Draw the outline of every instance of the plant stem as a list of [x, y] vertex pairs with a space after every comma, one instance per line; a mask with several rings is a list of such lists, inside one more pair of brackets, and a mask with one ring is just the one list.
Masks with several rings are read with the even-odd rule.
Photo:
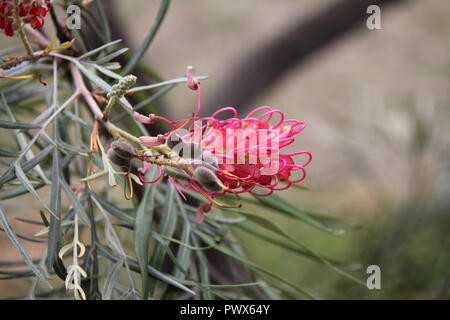
[[23, 29], [24, 25], [19, 15], [19, 0], [14, 0], [14, 11], [13, 15], [15, 22], [19, 25], [18, 32], [18, 33], [23, 44], [27, 52], [27, 55], [31, 56], [33, 55], [33, 51], [26, 35]]
[[23, 29], [23, 27], [19, 27], [18, 32], [21, 39], [27, 52], [27, 55], [32, 56], [33, 56], [33, 51], [26, 35]]
[[110, 113], [116, 101], [116, 97], [114, 96], [113, 96], [109, 99], [108, 103], [103, 112], [103, 121], [108, 121]]

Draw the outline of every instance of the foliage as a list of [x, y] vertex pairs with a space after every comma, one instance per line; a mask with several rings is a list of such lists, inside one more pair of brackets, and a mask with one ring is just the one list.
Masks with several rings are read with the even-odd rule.
[[[82, 7], [82, 25], [89, 25], [91, 30], [67, 31], [54, 24], [59, 39], [42, 44], [42, 36], [31, 29], [32, 40], [42, 49], [2, 67], [5, 76], [0, 81], [2, 119], [0, 123], [4, 135], [14, 139], [3, 139], [0, 153], [3, 169], [0, 175], [0, 218], [2, 229], [23, 257], [21, 269], [2, 268], [17, 262], [0, 261], [0, 279], [32, 278], [32, 284], [26, 298], [52, 297], [59, 298], [72, 295], [78, 299], [221, 299], [236, 298], [249, 299], [316, 298], [316, 294], [251, 261], [236, 235], [236, 230], [246, 232], [322, 264], [356, 282], [362, 282], [344, 271], [342, 263], [331, 260], [289, 235], [273, 222], [248, 210], [246, 206], [269, 207], [284, 215], [336, 236], [343, 232], [334, 228], [335, 219], [304, 211], [275, 195], [266, 198], [242, 196], [243, 209], [213, 208], [205, 217], [204, 223], [196, 223], [197, 204], [204, 198], [195, 191], [187, 192], [188, 200], [184, 201], [167, 179], [143, 187], [136, 175], [136, 165], [130, 175], [111, 162], [106, 155], [106, 148], [117, 136], [127, 136], [127, 132], [143, 136], [155, 129], [133, 121], [133, 111], [156, 114], [154, 102], [188, 79], [183, 76], [165, 81], [158, 81], [148, 67], [139, 63], [157, 34], [169, 5], [170, 0], [163, 0], [155, 21], [141, 45], [134, 53], [124, 56], [128, 49], [121, 46], [121, 40], [112, 41], [110, 27], [100, 0]], [[20, 200], [34, 198], [41, 209], [33, 220], [21, 219], [25, 223], [42, 226], [42, 231], [32, 236], [18, 233], [11, 226], [10, 212]], [[132, 71], [141, 75], [136, 86], [118, 96], [113, 107], [105, 97]], [[23, 241], [47, 242], [46, 254], [34, 261], [24, 248]], [[54, 3], [64, 9], [76, 1], [65, 0]], [[145, 177], [150, 181], [158, 174], [152, 169]], [[0, 53], [4, 57], [20, 50], [10, 49]], [[125, 197], [133, 199], [125, 202], [119, 190], [125, 190]], [[234, 202], [229, 196], [223, 196], [222, 202]], [[48, 81], [46, 87], [34, 77]], [[126, 66], [122, 70], [119, 60]]]

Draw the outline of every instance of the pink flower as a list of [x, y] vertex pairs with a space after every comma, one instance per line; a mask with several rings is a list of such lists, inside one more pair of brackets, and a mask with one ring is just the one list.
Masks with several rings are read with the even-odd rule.
[[[295, 183], [301, 182], [305, 177], [305, 168], [311, 161], [311, 154], [307, 151], [301, 151], [290, 153], [282, 153], [284, 148], [294, 142], [295, 138], [306, 126], [303, 122], [292, 119], [285, 119], [284, 114], [279, 110], [275, 110], [267, 106], [263, 106], [252, 111], [243, 118], [239, 120], [237, 112], [234, 108], [224, 108], [217, 111], [210, 117], [201, 118], [200, 121], [205, 122], [200, 139], [195, 138], [195, 122], [190, 128], [190, 132], [182, 138], [187, 142], [195, 141], [200, 143], [203, 151], [209, 152], [217, 158], [219, 171], [217, 175], [226, 189], [219, 193], [215, 192], [210, 194], [215, 195], [227, 192], [240, 193], [249, 192], [255, 195], [267, 196], [276, 190], [285, 190]], [[233, 117], [223, 120], [217, 119], [218, 115], [225, 112], [231, 112]], [[305, 158], [301, 164], [296, 164], [294, 160], [297, 155]], [[265, 189], [266, 193], [257, 193], [253, 190], [257, 187]], [[259, 116], [255, 116], [258, 112], [263, 112]], [[279, 119], [274, 121], [276, 114]]]
[[143, 136], [139, 137], [140, 143], [147, 146], [157, 146], [165, 143], [166, 139], [161, 135], [159, 135], [155, 137], [147, 136]]
[[[204, 213], [209, 211], [212, 204], [224, 207], [233, 207], [223, 205], [214, 200], [214, 196], [221, 195], [228, 193], [238, 194], [247, 192], [257, 196], [268, 196], [277, 190], [285, 190], [293, 184], [303, 181], [306, 176], [305, 168], [312, 160], [311, 153], [305, 150], [294, 152], [286, 152], [286, 147], [292, 144], [298, 135], [306, 126], [303, 122], [293, 119], [286, 119], [282, 111], [266, 106], [259, 107], [252, 111], [242, 118], [238, 118], [238, 112], [232, 107], [222, 108], [209, 117], [199, 118], [201, 101], [200, 94], [200, 83], [192, 79], [192, 69], [188, 67], [187, 73], [188, 87], [198, 91], [197, 110], [193, 117], [177, 122], [153, 115], [147, 117], [135, 113], [135, 119], [146, 124], [152, 124], [156, 120], [162, 120], [172, 126], [172, 130], [161, 136], [167, 139], [166, 145], [176, 151], [170, 160], [177, 164], [181, 162], [190, 166], [189, 171], [184, 167], [177, 167], [164, 171], [178, 191], [183, 196], [180, 187], [187, 190], [192, 189], [202, 194], [210, 202], [201, 204], [198, 209], [197, 222], [203, 221]], [[140, 137], [141, 142], [147, 146], [157, 142], [155, 137]], [[179, 146], [189, 146], [188, 150], [197, 150], [197, 152], [175, 149]], [[149, 164], [145, 163], [144, 170], [140, 171], [141, 175], [148, 171]], [[192, 120], [196, 120], [187, 129], [181, 129]], [[232, 113], [228, 118], [221, 119], [224, 113]], [[171, 142], [173, 137], [180, 139], [180, 143]], [[158, 177], [149, 183], [157, 181], [162, 175], [161, 169]], [[304, 158], [300, 162], [297, 157]]]

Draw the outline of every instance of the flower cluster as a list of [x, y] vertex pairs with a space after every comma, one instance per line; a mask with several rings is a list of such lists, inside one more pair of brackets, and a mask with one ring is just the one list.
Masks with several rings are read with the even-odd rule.
[[0, 0], [0, 29], [4, 30], [5, 36], [13, 36], [15, 31], [20, 27], [20, 23], [30, 24], [32, 28], [37, 29], [42, 28], [44, 24], [44, 19], [52, 4], [48, 1], [38, 0], [22, 0], [18, 1], [10, 0]]
[[[264, 106], [255, 109], [243, 118], [239, 120], [237, 111], [231, 107], [220, 109], [210, 117], [200, 118], [201, 123], [206, 123], [200, 128], [202, 135], [196, 138], [196, 129], [197, 121], [191, 126], [188, 134], [182, 138], [187, 142], [198, 142], [204, 152], [209, 152], [217, 158], [219, 171], [217, 175], [226, 188], [220, 194], [225, 192], [242, 193], [247, 192], [260, 196], [268, 196], [276, 190], [285, 190], [293, 184], [302, 181], [305, 177], [305, 166], [311, 162], [311, 154], [306, 150], [289, 153], [281, 153], [282, 149], [293, 143], [296, 135], [300, 133], [305, 127], [305, 123], [292, 119], [286, 119], [282, 111], [275, 110], [268, 106]], [[233, 117], [223, 120], [217, 119], [220, 113], [231, 112]], [[295, 164], [294, 156], [306, 156], [302, 164]], [[258, 186], [267, 192], [257, 194], [254, 190]], [[259, 112], [263, 113], [258, 116], [254, 116]], [[278, 115], [278, 120], [272, 121]]]
[[[141, 159], [145, 165], [138, 171], [141, 182], [154, 183], [165, 174], [183, 197], [181, 189], [194, 190], [202, 194], [210, 202], [201, 204], [198, 209], [197, 222], [203, 221], [203, 214], [211, 209], [211, 204], [223, 207], [233, 207], [223, 205], [214, 200], [215, 196], [230, 193], [235, 194], [248, 193], [258, 196], [268, 196], [277, 190], [285, 190], [295, 183], [301, 182], [306, 177], [305, 168], [311, 161], [311, 154], [306, 150], [281, 153], [286, 147], [294, 142], [296, 137], [306, 126], [303, 122], [293, 119], [286, 119], [283, 112], [267, 106], [258, 107], [242, 118], [238, 118], [238, 112], [232, 107], [222, 108], [209, 117], [199, 118], [201, 101], [200, 94], [200, 82], [192, 80], [191, 69], [188, 69], [188, 87], [198, 91], [198, 99], [197, 110], [192, 117], [179, 121], [172, 121], [159, 116], [151, 115], [147, 116], [135, 113], [135, 120], [151, 125], [157, 120], [163, 120], [172, 126], [172, 131], [153, 137], [143, 136], [139, 138], [140, 143], [148, 148], [145, 150], [132, 150], [124, 145], [116, 144], [114, 153]], [[160, 173], [151, 181], [145, 181], [144, 176], [152, 165], [157, 165]], [[295, 156], [305, 157], [301, 164], [296, 163]], [[231, 117], [223, 119], [223, 113], [231, 112]], [[182, 128], [193, 121], [187, 129]]]

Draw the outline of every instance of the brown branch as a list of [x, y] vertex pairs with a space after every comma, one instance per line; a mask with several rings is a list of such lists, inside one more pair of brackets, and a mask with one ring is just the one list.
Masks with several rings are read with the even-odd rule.
[[202, 111], [206, 114], [211, 114], [219, 107], [229, 105], [244, 108], [256, 96], [271, 86], [293, 67], [306, 62], [307, 59], [346, 33], [359, 27], [365, 27], [364, 19], [368, 17], [366, 10], [369, 5], [379, 5], [384, 15], [386, 5], [399, 2], [403, 0], [338, 0], [320, 10], [306, 19], [299, 19], [282, 33], [266, 41], [256, 48], [240, 48], [245, 53], [231, 69], [215, 92], [206, 99], [204, 105], [208, 106]]

